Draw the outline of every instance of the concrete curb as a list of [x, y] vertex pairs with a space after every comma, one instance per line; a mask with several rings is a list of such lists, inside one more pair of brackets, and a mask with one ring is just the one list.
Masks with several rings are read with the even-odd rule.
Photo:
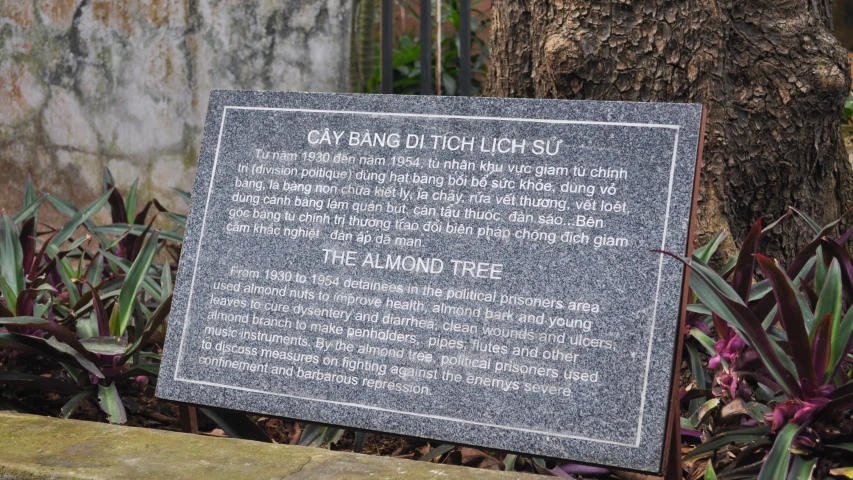
[[533, 475], [499, 472], [391, 458], [332, 451], [316, 448], [270, 444], [232, 439], [225, 439], [179, 433], [4, 412], [0, 412], [0, 479], [166, 479], [170, 480], [191, 479], [338, 479], [357, 480], [410, 479], [483, 480], [535, 479]]

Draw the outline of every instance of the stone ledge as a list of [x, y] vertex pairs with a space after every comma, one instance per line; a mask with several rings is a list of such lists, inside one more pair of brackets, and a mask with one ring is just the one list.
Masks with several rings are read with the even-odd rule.
[[407, 460], [332, 451], [316, 448], [270, 444], [232, 439], [225, 439], [179, 433], [4, 412], [0, 412], [0, 479], [147, 479], [235, 479], [239, 478], [278, 479], [338, 479], [357, 480], [408, 479], [482, 480], [535, 479], [533, 475], [490, 471]]

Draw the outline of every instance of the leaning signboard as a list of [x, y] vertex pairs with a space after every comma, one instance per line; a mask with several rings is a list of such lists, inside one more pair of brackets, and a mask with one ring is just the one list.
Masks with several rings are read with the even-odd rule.
[[214, 91], [211, 96], [157, 394], [165, 399], [652, 472], [660, 471], [667, 429], [684, 277], [683, 266], [655, 250], [688, 253], [702, 113], [700, 105]]

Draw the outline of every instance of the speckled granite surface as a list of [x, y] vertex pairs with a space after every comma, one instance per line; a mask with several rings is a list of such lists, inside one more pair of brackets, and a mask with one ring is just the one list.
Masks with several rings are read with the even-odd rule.
[[701, 114], [699, 105], [242, 92], [220, 92], [212, 94], [158, 392], [163, 398], [646, 471], [659, 469], [669, 396], [683, 270], [679, 264], [651, 251], [662, 249], [685, 254]]

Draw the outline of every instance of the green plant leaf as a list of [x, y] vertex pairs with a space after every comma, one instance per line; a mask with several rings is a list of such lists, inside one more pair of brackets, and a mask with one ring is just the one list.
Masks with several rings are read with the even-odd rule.
[[842, 273], [842, 284], [847, 295], [853, 294], [853, 261], [847, 251], [843, 248], [834, 240], [824, 237], [821, 242], [821, 248], [833, 258], [837, 259]]
[[127, 214], [128, 221], [130, 222], [133, 218], [136, 210], [137, 198], [138, 181], [134, 181], [134, 182], [130, 188], [126, 199], [125, 200], [125, 210]]
[[70, 238], [79, 227], [102, 208], [107, 203], [112, 190], [110, 189], [88, 205], [75, 213], [50, 242], [48, 248], [48, 255], [52, 257], [58, 253], [62, 244]]
[[74, 281], [75, 275], [72, 266], [65, 258], [59, 260], [59, 264], [57, 270], [68, 294], [69, 301], [69, 305], [75, 305], [80, 299], [80, 294]]
[[699, 446], [684, 457], [684, 460], [689, 460], [714, 451], [733, 443], [745, 444], [759, 440], [765, 437], [770, 427], [764, 426], [736, 430], [734, 431], [726, 432], [716, 436]]
[[763, 280], [753, 284], [750, 290], [749, 297], [749, 301], [751, 302], [759, 300], [763, 298], [773, 290], [770, 284], [767, 280]]
[[705, 315], [710, 316], [712, 313], [710, 309], [703, 305], [699, 303], [691, 303], [687, 305], [687, 311], [690, 312], [697, 313], [701, 315]]
[[764, 227], [762, 231], [762, 235], [773, 230], [776, 227], [783, 221], [792, 215], [793, 211], [789, 207], [788, 211], [777, 219], [769, 224], [765, 227]]
[[50, 321], [40, 317], [26, 316], [15, 316], [17, 317], [5, 318], [0, 319], [0, 324], [12, 325], [21, 326], [26, 326], [34, 328], [40, 328], [40, 326], [49, 324]]
[[805, 289], [809, 288], [808, 284], [802, 284], [803, 278], [798, 277], [793, 280], [793, 285], [795, 289], [796, 297], [804, 323], [810, 332], [814, 328], [814, 324], [816, 319], [810, 301], [802, 294], [801, 287]]
[[[834, 365], [843, 352], [838, 351], [846, 346], [839, 344], [846, 343], [846, 339], [842, 343], [838, 336], [841, 321], [842, 305], [842, 286], [840, 266], [837, 259], [833, 259], [826, 276], [825, 282], [820, 294], [815, 310], [815, 318], [820, 319], [827, 314], [832, 314], [832, 328], [831, 345], [832, 355], [830, 358], [830, 365]], [[810, 339], [813, 340], [816, 329], [810, 326]]]
[[30, 218], [34, 217], [44, 200], [44, 197], [40, 197], [34, 202], [29, 204], [16, 214], [13, 220], [16, 223], [21, 223]]
[[713, 463], [710, 459], [707, 463], [705, 472], [704, 476], [704, 480], [717, 480], [717, 477], [712, 464]]
[[518, 456], [514, 454], [507, 454], [504, 459], [504, 471], [514, 471]]
[[[815, 253], [821, 241], [820, 239], [815, 239], [804, 248], [797, 253], [785, 273], [798, 285], [797, 280], [801, 279], [809, 273], [817, 260]], [[764, 296], [753, 309], [757, 317], [761, 318], [767, 315], [767, 314], [775, 304], [775, 296]]]
[[[703, 390], [707, 389], [708, 385], [705, 372], [701, 358], [695, 346], [690, 343], [686, 343], [685, 347], [688, 353], [689, 365], [692, 377], [694, 380], [698, 389]], [[691, 400], [689, 407], [688, 414], [692, 418], [703, 405], [706, 397], [702, 397]], [[695, 425], [691, 425], [691, 428], [695, 428]]]
[[714, 347], [715, 343], [713, 339], [712, 339], [701, 331], [695, 328], [692, 328], [689, 333], [692, 337], [696, 339], [703, 347], [709, 355], [713, 356], [718, 353]]
[[0, 332], [0, 348], [24, 352], [45, 357], [54, 361], [61, 362], [69, 358], [58, 351], [50, 345], [43, 338], [7, 332]]
[[[99, 291], [108, 290], [107, 293], [100, 293], [100, 300], [103, 302], [111, 298], [117, 297], [120, 293], [118, 289], [121, 285], [121, 279], [117, 278], [103, 282], [103, 285], [99, 286]], [[74, 315], [80, 317], [86, 314], [95, 307], [92, 297], [87, 293], [82, 296], [80, 301], [72, 309]], [[104, 335], [109, 335], [109, 328], [104, 333]]]
[[444, 444], [432, 449], [420, 458], [419, 461], [429, 462], [430, 461], [441, 456], [442, 455], [451, 451], [456, 448], [456, 444]]
[[24, 197], [23, 195], [22, 209], [24, 209], [36, 202], [38, 200], [38, 196], [33, 182], [30, 174], [28, 174], [25, 182]]
[[355, 431], [354, 436], [353, 453], [362, 453], [364, 449], [364, 446], [368, 437], [368, 433], [363, 431]]
[[119, 295], [117, 308], [119, 312], [114, 324], [111, 320], [110, 326], [112, 335], [117, 336], [123, 336], [129, 322], [133, 309], [134, 300], [143, 281], [147, 274], [154, 256], [158, 248], [159, 238], [158, 232], [155, 231], [144, 246], [128, 272]]
[[201, 412], [216, 423], [229, 437], [233, 438], [258, 441], [268, 443], [272, 443], [272, 441], [266, 433], [253, 421], [245, 414], [242, 413], [210, 408], [204, 408], [200, 407]]
[[122, 355], [127, 350], [127, 340], [123, 337], [103, 337], [98, 336], [94, 337], [86, 338], [80, 340], [84, 347], [89, 351], [96, 354], [114, 356]]
[[[139, 225], [119, 224], [115, 224], [99, 226], [95, 226], [91, 228], [91, 232], [106, 235], [111, 235], [121, 237], [128, 235], [142, 235], [146, 229], [146, 225]], [[173, 231], [161, 230], [160, 235], [163, 239], [178, 243], [182, 243], [184, 239], [182, 235]], [[109, 243], [116, 243], [114, 241]]]
[[323, 425], [308, 423], [300, 434], [298, 444], [302, 446], [321, 446], [324, 442], [324, 438], [329, 427]]
[[737, 295], [731, 287], [708, 266], [696, 260], [688, 260], [667, 252], [661, 252], [678, 260], [690, 267], [694, 274], [690, 276], [690, 285], [693, 291], [701, 301], [717, 315], [739, 331], [747, 342], [755, 349], [773, 378], [781, 387], [790, 398], [801, 398], [802, 390], [792, 374], [793, 370], [786, 366], [777, 353], [779, 346], [769, 337], [751, 311]]
[[71, 356], [81, 367], [100, 379], [104, 379], [105, 377], [96, 364], [76, 349], [64, 343], [59, 341], [55, 338], [51, 338], [44, 341], [49, 345], [58, 351]]
[[61, 408], [60, 415], [64, 418], [68, 419], [84, 401], [94, 396], [95, 392], [94, 388], [88, 388], [83, 391], [76, 394]]
[[116, 183], [112, 174], [109, 168], [105, 167], [102, 172], [102, 187], [104, 191], [106, 191], [113, 187]]
[[23, 265], [23, 251], [19, 240], [20, 232], [10, 216], [3, 213], [0, 228], [2, 228], [2, 235], [0, 239], [0, 273], [7, 283], [2, 292], [7, 299], [7, 303], [10, 310], [15, 311], [17, 295], [25, 288]]
[[778, 331], [772, 328], [777, 317], [778, 310], [778, 306], [774, 305], [772, 309], [765, 318], [762, 322], [762, 328], [770, 334], [774, 331]]
[[713, 255], [722, 243], [727, 237], [726, 231], [721, 230], [713, 237], [709, 243], [693, 251], [693, 255], [704, 263], [708, 263]]
[[817, 261], [815, 266], [814, 283], [814, 290], [818, 292], [822, 291], [824, 287], [824, 283], [828, 272], [828, 266], [824, 260], [823, 249], [822, 247], [817, 247], [816, 254]]
[[151, 337], [164, 322], [170, 312], [173, 296], [169, 295], [158, 307], [153, 314], [149, 323], [142, 335], [138, 335], [133, 344], [124, 352], [119, 360], [119, 365], [123, 364], [127, 360], [150, 340]]
[[760, 424], [765, 424], [766, 422], [765, 416], [771, 413], [772, 409], [766, 405], [762, 403], [758, 402], [750, 402], [746, 404], [746, 409], [750, 417]]
[[696, 412], [690, 419], [691, 424], [697, 427], [702, 423], [706, 416], [712, 412], [720, 406], [721, 402], [721, 398], [712, 398], [704, 403]]
[[778, 314], [781, 324], [788, 336], [791, 356], [797, 372], [799, 381], [816, 389], [819, 385], [813, 362], [813, 356], [809, 339], [809, 335], [800, 307], [799, 292], [792, 284], [785, 273], [769, 258], [760, 254], [755, 254], [755, 258], [765, 276], [772, 285], [778, 308]]
[[800, 455], [795, 456], [787, 477], [787, 480], [812, 480], [812, 474], [819, 458], [814, 458], [810, 460], [807, 460]]
[[[835, 351], [836, 357], [836, 362], [841, 362], [844, 358], [844, 349], [845, 347], [840, 344], [845, 343], [843, 339], [849, 339], [853, 338], [853, 308], [849, 308], [840, 323], [837, 330], [838, 332], [837, 337], [839, 340], [837, 346], [842, 347]], [[831, 371], [835, 369], [835, 365], [831, 363], [829, 369]]]
[[176, 192], [180, 198], [181, 197], [184, 200], [188, 207], [191, 206], [191, 194], [188, 192], [175, 188], [171, 189]]
[[171, 212], [167, 212], [162, 214], [173, 221], [178, 227], [182, 228], [186, 228], [187, 219], [187, 215], [176, 214]]
[[749, 300], [749, 296], [755, 269], [755, 255], [761, 235], [761, 228], [762, 220], [759, 218], [751, 228], [738, 254], [738, 259], [735, 265], [731, 279], [732, 288], [736, 291], [739, 297], [745, 302]]
[[720, 270], [719, 274], [721, 275], [725, 275], [726, 274], [733, 269], [736, 264], [738, 257], [737, 253], [735, 253], [724, 265]]
[[13, 291], [6, 281], [4, 277], [0, 274], [0, 292], [7, 303], [8, 307], [3, 307], [2, 314], [3, 312], [3, 316], [14, 316], [12, 311], [16, 310], [17, 304], [17, 293]]
[[807, 223], [812, 230], [816, 233], [820, 233], [823, 229], [819, 224], [806, 214], [798, 209], [793, 207], [789, 207], [791, 211], [795, 213]]
[[326, 438], [326, 443], [330, 445], [339, 443], [345, 432], [344, 428], [331, 428], [331, 426], [328, 430], [328, 434]]
[[[45, 197], [50, 204], [59, 212], [69, 217], [74, 217], [79, 211], [76, 206], [58, 197], [47, 195]], [[95, 232], [92, 232], [96, 237], [101, 245], [106, 245], [108, 242], [104, 236]], [[91, 229], [95, 227], [95, 225], [89, 218], [82, 223], [91, 233]], [[45, 243], [44, 248], [46, 250], [51, 240]], [[57, 231], [53, 234], [55, 235], [60, 232]]]
[[115, 383], [111, 383], [108, 387], [101, 384], [98, 385], [98, 403], [100, 407], [108, 416], [108, 422], [115, 424], [123, 424], [127, 422], [127, 418], [125, 409], [116, 387]]
[[817, 326], [812, 345], [813, 357], [813, 363], [815, 370], [815, 374], [821, 382], [826, 382], [831, 372], [830, 364], [831, 356], [831, 313], [827, 313], [820, 321]]
[[788, 423], [778, 433], [775, 439], [772, 447], [759, 473], [758, 480], [778, 480], [787, 477], [791, 456], [790, 448], [792, 442], [798, 433], [803, 427], [792, 423]]
[[[702, 275], [708, 285], [719, 292], [722, 297], [740, 304], [744, 305], [743, 301], [734, 289], [729, 285], [727, 281], [705, 264], [693, 256], [692, 261], [667, 252], [661, 251], [664, 254], [678, 260], [698, 273]], [[712, 307], [710, 311], [714, 311]]]
[[171, 273], [171, 269], [170, 264], [168, 259], [164, 261], [161, 273], [160, 285], [161, 293], [162, 297], [167, 297], [173, 294], [173, 283]]
[[76, 322], [76, 335], [82, 340], [86, 338], [98, 336], [98, 324], [94, 314], [93, 314], [80, 318], [78, 318]]
[[[117, 273], [121, 271], [128, 273], [132, 265], [128, 261], [102, 249], [98, 250], [110, 263], [111, 267], [118, 267], [112, 269]], [[154, 297], [155, 301], [159, 301], [162, 297], [162, 292], [158, 284], [152, 279], [150, 275], [145, 275], [143, 282], [144, 288]]]
[[36, 192], [36, 190], [32, 181], [32, 177], [28, 173], [25, 187], [21, 210], [14, 216], [14, 223], [21, 223], [31, 218], [35, 220], [33, 222], [37, 224], [37, 213], [40, 206], [44, 202], [44, 197], [39, 198]]
[[91, 262], [90, 262], [85, 275], [85, 279], [91, 286], [100, 284], [102, 280], [103, 267], [104, 259], [102, 254], [98, 253]]

